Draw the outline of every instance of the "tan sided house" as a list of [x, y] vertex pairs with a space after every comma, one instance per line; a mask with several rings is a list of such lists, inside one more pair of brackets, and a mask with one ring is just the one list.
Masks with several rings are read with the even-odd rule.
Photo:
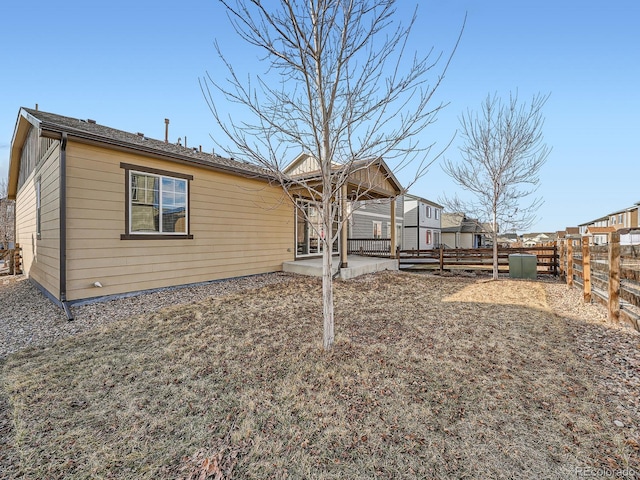
[[[276, 181], [264, 170], [254, 165], [225, 158], [148, 137], [103, 126], [91, 120], [81, 120], [22, 107], [18, 116], [11, 144], [8, 197], [16, 200], [16, 242], [21, 244], [25, 274], [53, 301], [64, 308], [70, 319], [69, 306], [82, 300], [283, 270], [283, 262], [295, 261], [299, 254], [309, 256], [313, 250], [301, 251], [300, 238], [306, 237], [297, 230], [309, 228], [303, 219], [297, 218], [298, 209], [314, 202], [299, 200], [297, 210]], [[388, 188], [375, 188], [378, 196], [395, 197], [400, 187], [394, 183]]]

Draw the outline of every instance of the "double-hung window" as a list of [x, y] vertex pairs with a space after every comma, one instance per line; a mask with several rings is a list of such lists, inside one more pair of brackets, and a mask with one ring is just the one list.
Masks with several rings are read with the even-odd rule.
[[189, 231], [189, 183], [193, 176], [125, 164], [120, 165], [125, 169], [126, 185], [126, 233], [120, 237], [124, 239], [149, 238], [192, 238]]

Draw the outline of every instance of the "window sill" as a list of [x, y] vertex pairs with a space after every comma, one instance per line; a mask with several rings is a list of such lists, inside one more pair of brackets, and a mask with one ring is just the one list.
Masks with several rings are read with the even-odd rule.
[[120, 239], [123, 240], [177, 240], [194, 239], [193, 235], [189, 234], [179, 234], [175, 235], [163, 234], [121, 234]]

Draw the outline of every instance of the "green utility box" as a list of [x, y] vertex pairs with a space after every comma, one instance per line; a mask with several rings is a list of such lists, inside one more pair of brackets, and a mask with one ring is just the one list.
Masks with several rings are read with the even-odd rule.
[[510, 278], [529, 279], [537, 279], [537, 259], [536, 255], [530, 254], [509, 254], [509, 274]]

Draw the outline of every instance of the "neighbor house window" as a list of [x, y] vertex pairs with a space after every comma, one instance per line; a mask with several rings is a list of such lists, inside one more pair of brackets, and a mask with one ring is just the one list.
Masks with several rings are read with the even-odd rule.
[[431, 207], [429, 206], [425, 206], [426, 217], [429, 218], [431, 218]]
[[435, 219], [438, 220], [439, 220], [440, 216], [440, 212], [438, 208], [434, 209]]
[[125, 169], [126, 185], [126, 234], [120, 237], [124, 239], [145, 238], [193, 238], [189, 233], [189, 183], [193, 176], [125, 164], [120, 165]]
[[377, 239], [382, 238], [382, 223], [379, 221], [374, 221], [373, 224], [373, 238]]
[[429, 245], [432, 243], [432, 232], [429, 230], [427, 230], [426, 233], [426, 244]]

